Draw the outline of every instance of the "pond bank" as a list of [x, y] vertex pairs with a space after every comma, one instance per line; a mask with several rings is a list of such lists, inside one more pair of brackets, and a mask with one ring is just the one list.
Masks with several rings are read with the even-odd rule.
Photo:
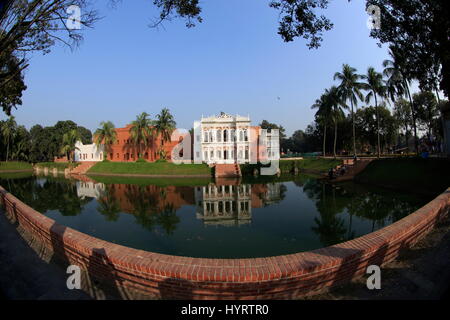
[[417, 158], [402, 158], [400, 159], [385, 159], [375, 160], [368, 164], [364, 170], [355, 176], [354, 182], [373, 185], [390, 189], [405, 191], [418, 194], [436, 195], [446, 190], [450, 183], [450, 159], [431, 158], [427, 159]]
[[350, 283], [336, 288], [328, 292], [306, 298], [312, 300], [408, 300], [415, 300], [446, 299], [450, 298], [450, 259], [450, 217], [448, 217], [440, 223], [425, 237], [413, 246], [402, 251], [397, 259], [387, 264], [381, 268], [381, 290], [368, 290], [366, 286], [366, 277], [355, 280]]

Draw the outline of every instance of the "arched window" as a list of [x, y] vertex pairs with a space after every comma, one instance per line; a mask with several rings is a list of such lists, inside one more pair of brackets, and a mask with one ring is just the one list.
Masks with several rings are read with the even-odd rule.
[[208, 142], [208, 132], [205, 131], [204, 134], [204, 142]]
[[246, 130], [244, 130], [244, 141], [246, 141], [247, 143], [248, 139], [248, 131]]
[[228, 142], [228, 130], [224, 130], [224, 142]]
[[216, 133], [217, 142], [222, 142], [222, 132], [221, 130], [217, 130]]
[[244, 134], [242, 130], [239, 130], [239, 141], [244, 141]]

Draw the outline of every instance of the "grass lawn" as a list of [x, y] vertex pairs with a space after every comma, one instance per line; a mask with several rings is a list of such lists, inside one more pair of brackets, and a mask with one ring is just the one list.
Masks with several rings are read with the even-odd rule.
[[409, 191], [418, 193], [437, 194], [444, 192], [450, 185], [450, 160], [444, 159], [435, 159], [409, 158], [407, 159], [390, 159], [374, 160], [359, 174], [355, 178], [356, 182], [366, 183], [394, 188], [401, 190]]
[[[43, 168], [47, 168], [52, 169], [56, 168], [60, 171], [64, 171], [64, 169], [68, 168], [70, 164], [71, 163], [65, 162], [44, 162], [36, 164], [37, 167]], [[79, 164], [77, 163], [73, 163], [72, 165], [76, 167]]]
[[32, 165], [28, 163], [24, 162], [19, 162], [10, 161], [6, 162], [0, 162], [0, 171], [5, 171], [24, 170], [32, 170]]
[[212, 170], [205, 164], [180, 164], [178, 165], [168, 162], [98, 162], [86, 173], [95, 175], [96, 173], [107, 174], [125, 174], [160, 175], [172, 175], [176, 176], [187, 175], [197, 175], [212, 176]]

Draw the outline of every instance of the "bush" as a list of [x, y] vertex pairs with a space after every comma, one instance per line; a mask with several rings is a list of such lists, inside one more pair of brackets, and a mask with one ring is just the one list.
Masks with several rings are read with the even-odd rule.
[[139, 163], [143, 163], [148, 162], [143, 158], [141, 157], [137, 159], [136, 162]]

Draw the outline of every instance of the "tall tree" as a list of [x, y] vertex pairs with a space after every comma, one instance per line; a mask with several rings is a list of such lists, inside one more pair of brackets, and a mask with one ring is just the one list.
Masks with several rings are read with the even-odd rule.
[[327, 90], [320, 98], [316, 100], [314, 104], [310, 107], [313, 109], [318, 109], [315, 115], [316, 116], [316, 120], [319, 124], [323, 126], [324, 130], [323, 131], [323, 156], [326, 156], [326, 142], [327, 126], [329, 125], [332, 115], [333, 106], [332, 106], [329, 94]]
[[356, 140], [354, 110], [354, 105], [358, 105], [357, 104], [358, 99], [362, 101], [363, 97], [361, 91], [364, 85], [360, 82], [361, 76], [356, 73], [356, 69], [352, 67], [344, 63], [342, 72], [336, 72], [334, 76], [334, 80], [340, 80], [341, 82], [339, 86], [340, 93], [343, 98], [350, 101], [351, 107], [351, 111], [353, 126], [353, 147], [354, 157], [358, 156], [357, 155], [356, 150]]
[[107, 157], [107, 153], [110, 152], [112, 144], [116, 143], [117, 135], [114, 124], [110, 121], [106, 121], [108, 122], [102, 122], [100, 123], [100, 127], [95, 131], [94, 136], [94, 142], [97, 146], [104, 145], [104, 158], [106, 161]]
[[413, 99], [415, 106], [417, 110], [417, 120], [427, 132], [428, 138], [432, 137], [433, 126], [436, 118], [439, 117], [439, 112], [438, 105], [436, 97], [432, 92], [428, 91], [423, 91], [413, 95]]
[[176, 123], [173, 116], [170, 112], [168, 108], [163, 108], [160, 113], [156, 115], [156, 120], [154, 124], [154, 127], [156, 135], [161, 137], [161, 147], [160, 154], [164, 160], [166, 156], [163, 147], [164, 143], [171, 140], [171, 136], [173, 132], [176, 128]]
[[[23, 72], [28, 66], [28, 54], [34, 52], [48, 53], [53, 45], [58, 42], [75, 49], [82, 39], [81, 27], [91, 27], [98, 18], [97, 12], [91, 9], [88, 0], [7, 0], [1, 2], [0, 15], [0, 104], [6, 114], [10, 114], [12, 108], [21, 104], [22, 91], [27, 88], [23, 83]], [[74, 15], [77, 9], [73, 10], [75, 6], [80, 9], [80, 17]], [[76, 26], [79, 22], [80, 27]]]
[[81, 140], [80, 139], [79, 133], [77, 129], [73, 129], [68, 132], [67, 132], [63, 135], [61, 153], [65, 154], [70, 163], [74, 161], [74, 151], [79, 149], [76, 145], [77, 141]]
[[149, 138], [153, 137], [153, 130], [152, 126], [153, 124], [150, 118], [148, 113], [143, 112], [137, 116], [135, 121], [132, 122], [132, 126], [130, 130], [131, 137], [138, 150], [138, 158], [142, 157], [141, 156], [141, 147], [143, 144], [145, 148], [148, 146]]
[[336, 153], [336, 149], [338, 132], [338, 123], [345, 117], [343, 109], [347, 107], [345, 103], [342, 98], [341, 94], [339, 90], [336, 86], [332, 86], [331, 88], [326, 90], [326, 95], [328, 96], [329, 102], [331, 105], [331, 116], [333, 120], [334, 126], [334, 135], [333, 154], [335, 159], [337, 157]]
[[406, 58], [404, 52], [401, 52], [400, 49], [394, 46], [390, 47], [389, 55], [391, 56], [392, 60], [387, 59], [383, 61], [383, 68], [384, 66], [383, 74], [388, 77], [388, 84], [390, 87], [391, 94], [393, 91], [397, 91], [397, 95], [401, 96], [406, 93], [407, 97], [409, 98], [411, 111], [413, 128], [414, 132], [414, 138], [415, 152], [418, 153], [418, 141], [417, 132], [416, 117], [416, 113], [409, 87], [411, 80], [410, 76], [408, 73], [406, 63]]
[[6, 155], [6, 162], [8, 162], [9, 158], [10, 145], [16, 133], [17, 128], [17, 124], [14, 116], [10, 116], [6, 121], [4, 121], [1, 127], [1, 133], [3, 137], [4, 142], [6, 145], [7, 150]]
[[366, 75], [362, 75], [362, 78], [366, 80], [365, 89], [369, 91], [364, 101], [368, 104], [373, 97], [375, 101], [376, 118], [377, 124], [377, 156], [379, 159], [381, 154], [380, 143], [380, 123], [378, 105], [378, 101], [377, 97], [383, 98], [385, 96], [386, 88], [383, 82], [383, 77], [381, 73], [375, 71], [374, 67], [369, 67]]
[[393, 114], [397, 122], [398, 126], [403, 128], [402, 129], [404, 130], [405, 142], [406, 148], [408, 145], [410, 134], [410, 129], [408, 128], [412, 127], [412, 118], [410, 105], [408, 101], [403, 98], [400, 98], [395, 101], [394, 108], [394, 112]]

